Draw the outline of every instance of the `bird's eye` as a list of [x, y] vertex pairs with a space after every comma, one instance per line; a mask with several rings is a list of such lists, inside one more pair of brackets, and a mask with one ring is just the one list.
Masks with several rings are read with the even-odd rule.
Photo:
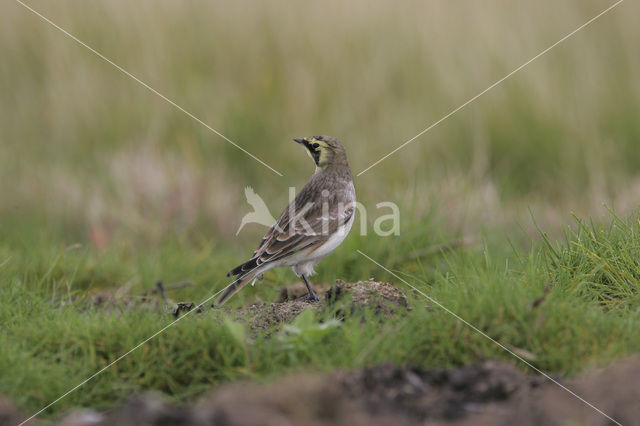
[[319, 146], [319, 144], [318, 143], [314, 143], [312, 146], [314, 147], [312, 148], [318, 148]]

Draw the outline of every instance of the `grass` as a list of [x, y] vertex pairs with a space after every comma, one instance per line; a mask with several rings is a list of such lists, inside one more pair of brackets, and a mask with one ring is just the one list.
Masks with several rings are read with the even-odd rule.
[[[201, 3], [144, 2], [134, 9], [125, 2], [32, 4], [36, 9], [286, 175], [280, 178], [15, 3], [2, 4], [0, 91], [5, 94], [0, 111], [0, 214], [43, 212], [83, 230], [99, 225], [121, 238], [160, 238], [169, 230], [198, 229], [223, 238], [232, 237], [238, 222], [238, 211], [246, 208], [242, 191], [247, 184], [278, 208], [286, 201], [286, 186], [298, 186], [310, 172], [303, 153], [291, 147], [291, 137], [321, 132], [338, 136], [347, 146], [354, 172], [360, 171], [604, 9], [601, 1], [539, 2], [535, 6], [496, 0], [482, 4], [452, 5], [445, 1], [392, 7], [385, 2], [353, 2], [348, 8], [337, 2], [326, 8], [299, 5], [282, 14], [285, 4], [262, 5]], [[569, 211], [596, 218], [606, 216], [603, 202], [625, 215], [633, 210], [640, 166], [635, 150], [640, 133], [636, 118], [640, 109], [636, 71], [640, 64], [634, 48], [640, 40], [633, 21], [636, 4], [627, 1], [357, 180], [358, 197], [368, 208], [385, 199], [415, 205], [418, 216], [428, 213], [431, 202], [448, 204], [453, 227], [476, 230], [482, 225], [529, 223], [528, 206], [543, 226], [559, 230], [570, 220]], [[300, 32], [299, 22], [321, 30]], [[246, 233], [242, 244], [254, 244]]]
[[568, 286], [568, 289], [599, 303], [606, 309], [635, 310], [640, 306], [640, 255], [638, 243], [638, 223], [631, 223], [613, 215], [613, 220], [607, 225], [586, 224], [577, 218], [578, 229], [565, 237], [565, 245], [560, 249], [554, 249], [549, 245], [549, 262], [555, 267], [551, 280], [558, 285]]
[[[353, 237], [321, 269], [318, 283], [337, 276], [351, 281], [371, 276], [404, 285], [362, 257], [349, 258], [357, 247], [396, 271], [417, 287], [507, 347], [522, 353], [538, 368], [556, 374], [573, 375], [595, 365], [601, 365], [639, 350], [640, 311], [637, 298], [638, 281], [630, 281], [622, 267], [616, 275], [592, 273], [601, 265], [633, 258], [626, 245], [640, 229], [636, 216], [627, 221], [616, 217], [608, 231], [590, 233], [580, 221], [575, 229], [566, 232], [566, 241], [553, 246], [539, 243], [529, 250], [507, 249], [487, 238], [481, 247], [460, 249], [416, 261], [398, 258], [384, 241], [359, 241]], [[81, 247], [56, 246], [41, 241], [36, 255], [33, 246], [3, 246], [0, 278], [4, 283], [0, 295], [2, 301], [0, 347], [1, 393], [11, 396], [27, 411], [37, 410], [174, 320], [157, 295], [158, 303], [136, 303], [136, 297], [160, 278], [168, 282], [192, 278], [198, 285], [174, 291], [169, 296], [177, 300], [202, 300], [224, 285], [220, 272], [231, 263], [231, 257], [214, 256], [216, 247], [168, 240], [155, 250], [130, 251], [126, 246], [103, 253]], [[158, 390], [177, 400], [190, 400], [210, 387], [238, 379], [267, 380], [287, 372], [310, 369], [318, 371], [366, 366], [384, 362], [432, 367], [446, 367], [492, 358], [511, 360], [512, 356], [406, 287], [412, 310], [378, 322], [372, 313], [353, 314], [340, 323], [330, 321], [338, 307], [307, 314], [292, 323], [298, 333], [276, 332], [275, 336], [252, 335], [242, 323], [235, 323], [221, 311], [188, 316], [52, 407], [48, 414], [56, 414], [76, 405], [106, 408], [140, 390]], [[266, 300], [275, 297], [279, 286], [293, 279], [283, 271], [267, 275], [265, 284], [246, 289], [232, 305], [247, 304], [255, 295]], [[132, 292], [111, 305], [92, 307], [91, 296], [105, 289], [113, 289], [137, 276]], [[598, 251], [597, 262], [588, 262], [591, 251]], [[592, 249], [581, 251], [587, 237]], [[337, 274], [331, 268], [339, 263], [342, 267]]]
[[[224, 273], [248, 256], [265, 229], [249, 224], [236, 238], [235, 231], [247, 210], [243, 188], [251, 185], [276, 214], [287, 203], [287, 186], [301, 186], [313, 167], [290, 138], [322, 133], [338, 136], [347, 148], [353, 171], [360, 171], [607, 7], [601, 0], [527, 3], [498, 0], [457, 3], [446, 1], [394, 4], [382, 1], [316, 4], [141, 1], [133, 7], [127, 2], [56, 2], [56, 6], [33, 0], [30, 5], [286, 175], [280, 178], [11, 1], [0, 4], [0, 301], [0, 393], [16, 401], [25, 411], [36, 411], [173, 320], [159, 297], [141, 298], [159, 279], [168, 284], [190, 280], [195, 285], [168, 292], [172, 300], [202, 301], [225, 285]], [[640, 112], [638, 3], [625, 2], [355, 181], [358, 198], [368, 209], [367, 236], [354, 234], [318, 267], [317, 283], [374, 278], [400, 283], [355, 252], [360, 250], [393, 270], [498, 341], [523, 354], [537, 367], [555, 374], [573, 375], [640, 350], [638, 221]], [[255, 336], [220, 313], [188, 316], [47, 411], [50, 417], [75, 406], [106, 408], [138, 390], [158, 390], [178, 401], [190, 400], [215, 385], [240, 379], [269, 380], [286, 372], [310, 369], [324, 371], [388, 362], [440, 367], [511, 356], [406, 288], [413, 310], [379, 322], [350, 318], [336, 326], [331, 309], [300, 318], [293, 333]], [[290, 270], [269, 271], [262, 286], [247, 287], [233, 299], [232, 307], [273, 298], [279, 287], [294, 280]], [[401, 212], [401, 236], [377, 237], [372, 231], [381, 200], [397, 202]], [[437, 247], [462, 240], [473, 243], [443, 253]], [[114, 304], [92, 305], [99, 294]]]

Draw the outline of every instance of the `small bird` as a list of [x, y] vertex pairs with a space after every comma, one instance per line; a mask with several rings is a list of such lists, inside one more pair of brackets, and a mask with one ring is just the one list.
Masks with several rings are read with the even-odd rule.
[[314, 266], [322, 259], [334, 251], [345, 239], [353, 224], [356, 200], [353, 178], [349, 167], [345, 150], [336, 138], [327, 135], [292, 139], [303, 146], [316, 165], [315, 172], [295, 198], [282, 213], [276, 222], [268, 231], [249, 260], [231, 270], [227, 275], [236, 277], [225, 289], [216, 304], [221, 304], [247, 284], [261, 278], [263, 273], [273, 268], [281, 266], [290, 266], [295, 274], [303, 280], [308, 290], [308, 300], [316, 302], [320, 300], [311, 287], [308, 277], [314, 273]]

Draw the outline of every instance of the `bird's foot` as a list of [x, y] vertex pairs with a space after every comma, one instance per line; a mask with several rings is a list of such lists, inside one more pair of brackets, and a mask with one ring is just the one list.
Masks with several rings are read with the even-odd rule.
[[321, 300], [320, 299], [313, 290], [313, 289], [306, 276], [304, 274], [300, 276], [303, 280], [307, 288], [308, 292], [307, 301], [313, 303], [318, 302]]
[[316, 292], [312, 292], [307, 295], [306, 300], [307, 302], [314, 303], [320, 302], [320, 298], [314, 293]]

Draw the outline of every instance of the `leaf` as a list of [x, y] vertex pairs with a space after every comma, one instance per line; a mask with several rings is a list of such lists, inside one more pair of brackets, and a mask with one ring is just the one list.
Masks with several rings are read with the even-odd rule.
[[224, 324], [228, 331], [236, 342], [243, 346], [244, 346], [246, 342], [245, 329], [243, 323], [235, 322], [227, 318], [224, 323]]

